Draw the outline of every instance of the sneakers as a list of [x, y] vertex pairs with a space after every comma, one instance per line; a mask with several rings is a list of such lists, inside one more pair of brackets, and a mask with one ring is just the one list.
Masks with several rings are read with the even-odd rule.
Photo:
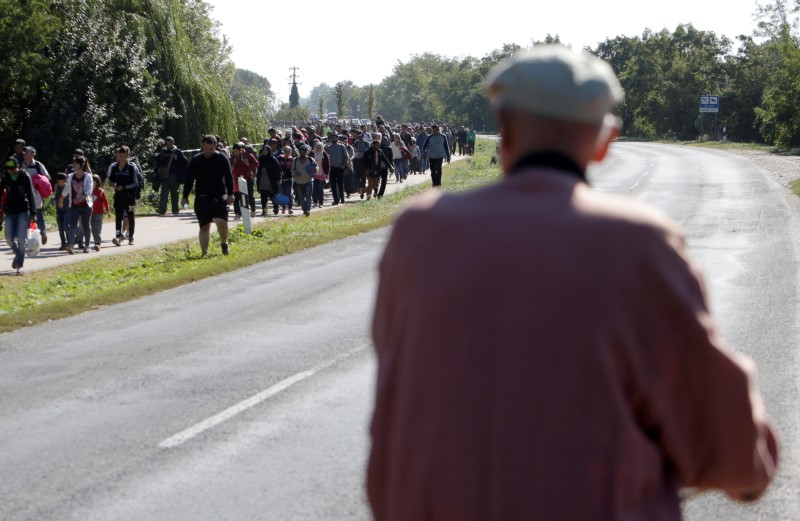
[[94, 247], [94, 251], [100, 251], [100, 246], [99, 244], [95, 244]]
[[121, 244], [122, 235], [117, 235], [111, 242], [116, 246], [120, 246]]
[[62, 244], [59, 249], [59, 251], [65, 251], [67, 245], [62, 243]]
[[15, 270], [19, 267], [18, 266], [16, 262], [16, 260], [12, 260], [12, 269]]
[[250, 216], [251, 218], [255, 218], [256, 216], [256, 212], [255, 210], [251, 210], [250, 212]]
[[83, 250], [83, 253], [89, 253], [90, 249], [87, 245]]
[[129, 245], [132, 246], [134, 245], [134, 239], [131, 237], [128, 242]]
[[293, 210], [291, 209], [289, 209], [288, 212], [289, 214], [293, 214]]
[[47, 237], [46, 233], [41, 233], [41, 243], [42, 245], [46, 245], [47, 243]]
[[74, 254], [74, 250], [72, 246], [70, 245], [66, 245], [65, 249], [67, 252], [67, 253], [71, 255]]
[[229, 253], [229, 247], [227, 243], [222, 243], [221, 246], [221, 248], [223, 255], [228, 255]]
[[306, 217], [310, 216], [310, 212], [306, 211], [303, 212], [303, 213], [305, 217]]

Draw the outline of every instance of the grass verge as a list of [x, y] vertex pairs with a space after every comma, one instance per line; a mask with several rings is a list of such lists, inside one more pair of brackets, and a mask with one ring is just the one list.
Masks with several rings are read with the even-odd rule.
[[[242, 225], [230, 228], [231, 255], [223, 256], [212, 239], [209, 257], [201, 258], [197, 240], [181, 241], [128, 253], [88, 259], [82, 262], [29, 273], [22, 277], [0, 277], [0, 333], [82, 313], [101, 306], [127, 301], [315, 246], [383, 227], [391, 223], [396, 213], [405, 200], [428, 189], [430, 185], [423, 183], [373, 201], [341, 206], [335, 210], [314, 213], [308, 218], [278, 219], [258, 225], [249, 236], [243, 233]], [[489, 164], [494, 150], [494, 140], [480, 140], [474, 157], [453, 163], [444, 169], [443, 184], [445, 191], [464, 191], [487, 184], [498, 178], [499, 168]]]

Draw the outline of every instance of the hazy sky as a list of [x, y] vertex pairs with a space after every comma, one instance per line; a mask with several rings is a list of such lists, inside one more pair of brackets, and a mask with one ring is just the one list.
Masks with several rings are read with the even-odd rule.
[[259, 0], [206, 0], [213, 6], [212, 17], [218, 20], [233, 49], [232, 58], [238, 68], [251, 70], [267, 78], [281, 101], [287, 101], [290, 90], [291, 67], [297, 67], [300, 95], [305, 98], [313, 87], [323, 82], [331, 86], [347, 79], [359, 86], [378, 82], [390, 75], [397, 62], [408, 62], [412, 55], [428, 52], [450, 57], [463, 56], [481, 57], [507, 43], [529, 46], [532, 41], [558, 34], [563, 42], [578, 50], [586, 46], [594, 48], [599, 42], [618, 36], [639, 36], [648, 28], [655, 32], [665, 29], [672, 31], [681, 23], [733, 39], [740, 34], [751, 35], [756, 26], [753, 16], [759, 3], [754, 0], [675, 0], [648, 2], [630, 0], [525, 2], [521, 0], [501, 0], [448, 2], [390, 1], [324, 2], [317, 0], [274, 2]]

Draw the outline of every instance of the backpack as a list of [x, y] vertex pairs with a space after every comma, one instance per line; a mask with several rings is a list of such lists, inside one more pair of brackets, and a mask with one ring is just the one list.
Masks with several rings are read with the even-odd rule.
[[412, 156], [410, 152], [407, 147], [401, 147], [401, 154], [403, 159], [408, 160], [412, 159]]

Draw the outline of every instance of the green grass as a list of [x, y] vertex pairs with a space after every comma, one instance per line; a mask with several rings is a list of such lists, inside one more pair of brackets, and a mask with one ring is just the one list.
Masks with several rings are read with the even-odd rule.
[[[403, 201], [430, 188], [427, 182], [386, 196], [382, 199], [341, 206], [334, 210], [315, 212], [307, 218], [278, 219], [258, 225], [250, 235], [244, 234], [242, 226], [231, 227], [229, 238], [232, 253], [224, 257], [219, 251], [216, 235], [212, 239], [209, 257], [201, 258], [197, 240], [183, 241], [123, 254], [93, 258], [73, 264], [27, 273], [22, 277], [0, 277], [0, 333], [85, 312], [103, 305], [115, 304], [186, 284], [325, 243], [373, 230], [390, 224]], [[445, 166], [443, 180], [444, 191], [464, 191], [487, 184], [499, 178], [499, 168], [489, 164], [494, 148], [494, 141], [480, 140], [474, 157]]]

